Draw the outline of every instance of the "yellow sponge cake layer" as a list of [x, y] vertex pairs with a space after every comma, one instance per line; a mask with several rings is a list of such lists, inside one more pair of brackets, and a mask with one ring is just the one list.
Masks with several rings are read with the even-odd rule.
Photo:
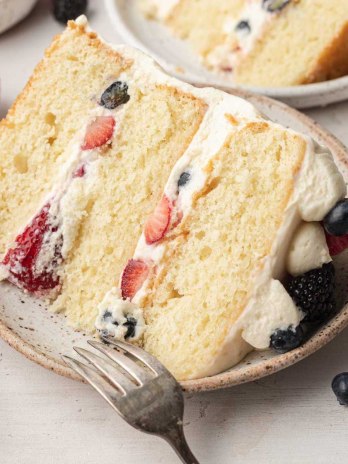
[[37, 210], [47, 193], [55, 183], [59, 170], [69, 155], [66, 147], [81, 126], [81, 122], [95, 105], [95, 99], [113, 74], [117, 76], [130, 65], [129, 61], [123, 59], [120, 54], [110, 49], [105, 49], [94, 33], [85, 33], [72, 22], [69, 27], [62, 35], [57, 37], [36, 69], [27, 85], [10, 110], [6, 118], [0, 122], [0, 207], [1, 211], [0, 224], [0, 253], [3, 254], [6, 246], [13, 240], [17, 232]]

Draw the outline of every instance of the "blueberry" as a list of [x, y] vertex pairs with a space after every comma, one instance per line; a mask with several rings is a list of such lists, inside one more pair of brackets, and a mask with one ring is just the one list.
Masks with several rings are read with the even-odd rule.
[[130, 98], [128, 91], [128, 86], [125, 82], [117, 81], [109, 86], [103, 93], [100, 101], [100, 105], [108, 109], [114, 109], [119, 106], [128, 102]]
[[331, 210], [325, 217], [323, 221], [324, 226], [326, 231], [330, 234], [336, 236], [340, 236], [348, 234], [348, 199], [344, 199], [336, 204]]
[[65, 24], [69, 20], [73, 20], [86, 12], [88, 2], [85, 0], [54, 0], [54, 4], [53, 13], [55, 18], [60, 22]]
[[237, 26], [236, 24], [235, 31], [238, 32], [242, 32], [249, 33], [251, 32], [251, 28], [250, 24], [248, 20], [243, 20], [239, 22], [238, 22]]
[[263, 0], [262, 4], [263, 8], [267, 10], [269, 12], [274, 13], [272, 12], [277, 12], [283, 9], [286, 5], [290, 3], [291, 0]]
[[184, 171], [180, 176], [177, 184], [179, 188], [179, 189], [188, 183], [191, 177], [191, 176], [190, 172], [186, 171]]
[[301, 326], [297, 326], [295, 330], [292, 325], [286, 330], [279, 329], [274, 332], [271, 336], [270, 341], [270, 347], [279, 353], [284, 353], [294, 349], [301, 345], [304, 339], [304, 334]]
[[348, 372], [344, 372], [335, 376], [332, 382], [332, 389], [337, 398], [337, 399], [341, 405], [348, 405]]
[[106, 338], [110, 335], [107, 329], [104, 329], [100, 331], [100, 337], [104, 338], [104, 337]]
[[110, 321], [110, 320], [112, 317], [112, 313], [108, 310], [106, 310], [102, 316], [102, 319], [105, 321]]
[[131, 338], [134, 337], [135, 333], [135, 329], [137, 322], [137, 321], [134, 317], [130, 316], [127, 316], [127, 322], [126, 322], [123, 324], [126, 328], [127, 326], [127, 331], [125, 335], [125, 339]]

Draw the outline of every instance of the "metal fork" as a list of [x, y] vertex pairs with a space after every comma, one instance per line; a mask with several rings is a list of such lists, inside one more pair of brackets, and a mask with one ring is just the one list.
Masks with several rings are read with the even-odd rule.
[[101, 357], [83, 348], [73, 347], [76, 352], [94, 366], [94, 368], [72, 358], [68, 356], [63, 356], [64, 361], [98, 391], [101, 395], [130, 425], [144, 432], [158, 436], [166, 440], [170, 444], [182, 461], [187, 464], [200, 464], [190, 450], [184, 435], [183, 425], [184, 400], [180, 385], [165, 367], [154, 357], [138, 347], [121, 341], [111, 341], [105, 337], [106, 344], [96, 341], [87, 341], [91, 346], [101, 352], [106, 358]]

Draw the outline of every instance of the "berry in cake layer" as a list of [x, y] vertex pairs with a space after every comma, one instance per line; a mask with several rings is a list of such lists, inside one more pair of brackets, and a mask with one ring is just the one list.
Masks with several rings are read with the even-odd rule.
[[179, 0], [170, 3], [164, 11], [161, 0], [138, 0], [140, 8], [149, 17], [164, 22], [177, 37], [188, 41], [207, 67], [234, 82], [257, 86], [287, 86], [311, 83], [335, 78], [348, 74], [348, 3], [344, 0], [327, 1], [323, 0], [240, 0], [234, 1], [220, 0], [212, 2], [205, 0]]

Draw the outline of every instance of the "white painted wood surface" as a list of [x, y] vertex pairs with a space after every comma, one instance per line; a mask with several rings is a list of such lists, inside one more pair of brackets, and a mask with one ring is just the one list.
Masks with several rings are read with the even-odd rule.
[[[331, 392], [330, 383], [335, 374], [348, 369], [348, 332], [346, 331], [327, 347], [303, 362], [280, 373], [257, 382], [228, 390], [187, 397], [185, 419], [187, 436], [194, 451], [203, 464], [338, 464], [346, 461], [348, 454], [348, 409], [339, 406]], [[92, 464], [100, 462], [130, 464], [174, 464], [179, 462], [166, 444], [158, 439], [135, 431], [120, 419], [103, 400], [87, 386], [57, 376], [30, 362], [0, 340], [0, 464]], [[21, 88], [53, 35], [61, 29], [49, 16], [49, 0], [40, 3], [30, 18], [0, 38], [1, 115], [5, 114], [7, 108]], [[348, 144], [348, 102], [307, 112]], [[117, 36], [111, 27], [101, 0], [92, 2], [91, 24], [109, 40], [117, 41]]]

